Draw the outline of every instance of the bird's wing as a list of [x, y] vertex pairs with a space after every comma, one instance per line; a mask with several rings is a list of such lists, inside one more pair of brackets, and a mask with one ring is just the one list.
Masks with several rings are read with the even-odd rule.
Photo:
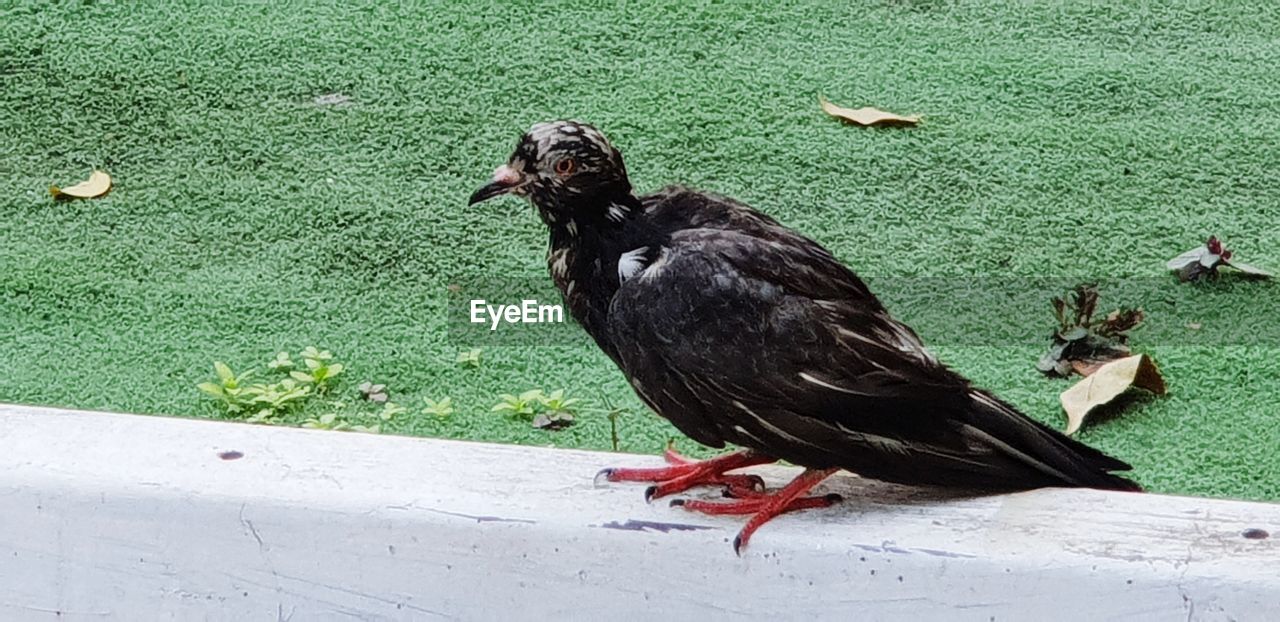
[[648, 264], [623, 283], [610, 305], [608, 329], [623, 368], [644, 400], [696, 440], [719, 447], [725, 440], [811, 467], [837, 466], [889, 481], [1016, 488], [1075, 482], [1100, 467], [1081, 457], [1075, 442], [1055, 435], [979, 390], [932, 358], [911, 330], [891, 318], [857, 277], [819, 245], [775, 224], [750, 233], [720, 228], [689, 229], [676, 233]]

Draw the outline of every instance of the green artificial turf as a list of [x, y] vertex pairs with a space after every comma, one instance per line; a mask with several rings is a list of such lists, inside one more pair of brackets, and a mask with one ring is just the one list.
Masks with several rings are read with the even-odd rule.
[[[892, 278], [1131, 277], [1158, 285], [1144, 304], [1167, 338], [1135, 337], [1135, 346], [1156, 356], [1171, 386], [1167, 398], [1143, 398], [1084, 431], [1080, 438], [1135, 464], [1135, 478], [1157, 492], [1280, 499], [1280, 361], [1264, 330], [1280, 316], [1273, 284], [1229, 280], [1203, 287], [1176, 284], [1163, 262], [1215, 232], [1254, 264], [1279, 268], [1280, 147], [1280, 6], [1255, 2], [1117, 3], [895, 1], [862, 3], [796, 2], [764, 6], [709, 2], [515, 3], [385, 3], [356, 6], [107, 3], [6, 2], [0, 9], [0, 401], [209, 417], [219, 412], [194, 386], [211, 378], [213, 360], [260, 369], [278, 349], [330, 348], [347, 367], [334, 397], [354, 403], [359, 380], [387, 383], [394, 401], [412, 409], [385, 426], [394, 433], [609, 449], [609, 420], [591, 410], [566, 432], [545, 432], [489, 411], [501, 393], [562, 388], [600, 409], [603, 395], [635, 412], [619, 420], [622, 450], [655, 453], [675, 430], [644, 410], [606, 358], [580, 337], [561, 347], [486, 347], [478, 370], [453, 362], [464, 343], [445, 332], [446, 286], [465, 274], [545, 278], [545, 232], [529, 208], [510, 198], [469, 208], [464, 200], [508, 154], [520, 132], [537, 120], [571, 117], [596, 123], [621, 147], [638, 189], [681, 181], [744, 199], [822, 242], [863, 274]], [[1033, 368], [1051, 324], [1047, 303], [1028, 312], [1034, 335], [993, 320], [997, 339], [977, 344], [948, 342], [949, 318], [888, 294], [885, 300], [956, 368], [1047, 423], [1062, 424], [1056, 396], [1068, 384], [1043, 378]], [[818, 112], [820, 93], [838, 103], [926, 115], [921, 127], [871, 130], [842, 125]], [[1210, 330], [1261, 321], [1253, 345], [1181, 344], [1174, 329], [1194, 320]], [[83, 179], [95, 166], [111, 172], [118, 185], [100, 201], [52, 202], [46, 188]], [[421, 415], [422, 398], [451, 396], [457, 412], [444, 419]], [[1007, 315], [1002, 297], [972, 300], [975, 317]], [[338, 407], [314, 403], [300, 418]]]

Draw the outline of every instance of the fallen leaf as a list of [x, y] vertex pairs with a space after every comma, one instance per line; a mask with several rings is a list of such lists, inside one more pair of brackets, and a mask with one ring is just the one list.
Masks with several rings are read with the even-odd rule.
[[86, 181], [64, 188], [50, 186], [50, 194], [56, 199], [89, 198], [95, 198], [104, 195], [111, 189], [112, 183], [111, 177], [105, 172], [96, 169]]
[[376, 403], [386, 403], [388, 399], [388, 395], [386, 391], [386, 385], [382, 384], [375, 384], [371, 382], [363, 382], [358, 388], [363, 398]]
[[558, 430], [566, 428], [574, 424], [574, 419], [572, 415], [564, 412], [547, 414], [545, 413], [540, 413], [532, 420], [532, 426], [537, 429], [552, 430]]
[[1221, 241], [1215, 236], [1210, 236], [1204, 245], [1181, 254], [1167, 262], [1168, 269], [1174, 271], [1182, 281], [1194, 281], [1205, 275], [1217, 277], [1219, 267], [1225, 266], [1241, 272], [1246, 275], [1262, 278], [1270, 278], [1274, 276], [1269, 272], [1251, 265], [1232, 260], [1234, 254], [1232, 250], [1225, 249]]
[[870, 107], [864, 107], [856, 110], [835, 105], [820, 96], [820, 103], [823, 111], [832, 116], [863, 126], [884, 125], [911, 126], [917, 124], [921, 120], [919, 116], [904, 116]]
[[1172, 259], [1167, 262], [1167, 268], [1174, 271], [1180, 270], [1198, 261], [1202, 255], [1206, 253], [1204, 247], [1199, 247], [1183, 253]]
[[1160, 396], [1166, 392], [1166, 385], [1157, 367], [1147, 355], [1141, 354], [1106, 363], [1084, 379], [1061, 394], [1060, 400], [1068, 420], [1065, 432], [1070, 435], [1079, 430], [1089, 412], [1095, 408], [1111, 401], [1131, 388], [1142, 388]]
[[1273, 275], [1269, 272], [1253, 266], [1239, 262], [1231, 261], [1227, 261], [1226, 265], [1248, 275], [1265, 278], [1271, 278]]
[[1080, 360], [1070, 360], [1069, 362], [1073, 371], [1084, 377], [1090, 376], [1107, 363], [1107, 361], [1089, 360], [1090, 361]]

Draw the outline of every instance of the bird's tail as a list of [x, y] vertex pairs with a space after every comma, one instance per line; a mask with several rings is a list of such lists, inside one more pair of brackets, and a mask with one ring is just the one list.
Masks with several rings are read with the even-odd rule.
[[1132, 469], [1129, 464], [1105, 454], [1025, 416], [1010, 405], [983, 391], [974, 389], [971, 394], [974, 406], [970, 411], [969, 425], [972, 433], [1002, 453], [1041, 474], [1053, 485], [1128, 491], [1142, 491], [1140, 485], [1126, 478], [1115, 475], [1110, 471], [1126, 471]]

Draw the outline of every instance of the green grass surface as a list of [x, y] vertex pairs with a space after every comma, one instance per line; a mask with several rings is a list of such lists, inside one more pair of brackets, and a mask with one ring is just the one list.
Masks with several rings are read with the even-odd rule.
[[[349, 368], [339, 394], [350, 400], [360, 379], [387, 383], [396, 402], [417, 408], [422, 397], [451, 396], [459, 412], [445, 420], [406, 415], [387, 427], [396, 433], [608, 449], [609, 423], [589, 413], [571, 430], [549, 434], [489, 412], [499, 393], [562, 388], [597, 405], [602, 395], [641, 411], [618, 372], [585, 341], [558, 348], [492, 347], [478, 370], [460, 369], [444, 326], [445, 286], [462, 273], [544, 277], [545, 233], [529, 209], [511, 199], [467, 209], [464, 198], [507, 156], [518, 134], [538, 119], [574, 117], [600, 125], [623, 150], [638, 189], [680, 181], [739, 197], [813, 236], [865, 275], [901, 276], [1036, 275], [1164, 277], [1163, 262], [1214, 231], [1255, 264], [1279, 267], [1280, 163], [1280, 8], [1266, 3], [1212, 1], [1126, 7], [1070, 2], [914, 2], [902, 0], [844, 8], [833, 2], [796, 2], [760, 10], [729, 3], [456, 3], [366, 8], [117, 4], [6, 2], [0, 10], [0, 401], [209, 417], [218, 413], [194, 388], [220, 359], [239, 369], [312, 344], [333, 350]], [[1145, 400], [1084, 432], [1082, 439], [1134, 463], [1136, 479], [1158, 492], [1280, 499], [1280, 362], [1273, 347], [1144, 344], [1140, 331], [1135, 344], [1156, 355], [1172, 387], [1169, 397]], [[1032, 366], [1043, 346], [1021, 333], [1015, 345], [939, 347], [952, 366], [1047, 422], [1060, 425], [1057, 395], [1067, 384], [1041, 378]], [[1199, 289], [1168, 281], [1156, 310], [1193, 307], [1206, 329], [1280, 314], [1271, 284], [1230, 281]], [[925, 114], [927, 123], [915, 129], [866, 130], [840, 125], [817, 111], [819, 93], [839, 103]], [[54, 204], [46, 187], [80, 180], [95, 166], [113, 173], [117, 188], [102, 200]], [[622, 449], [654, 453], [675, 430], [654, 416], [637, 414], [621, 421]], [[946, 322], [890, 300], [930, 341], [945, 342]], [[314, 98], [336, 92], [351, 98], [347, 106], [317, 105]]]

